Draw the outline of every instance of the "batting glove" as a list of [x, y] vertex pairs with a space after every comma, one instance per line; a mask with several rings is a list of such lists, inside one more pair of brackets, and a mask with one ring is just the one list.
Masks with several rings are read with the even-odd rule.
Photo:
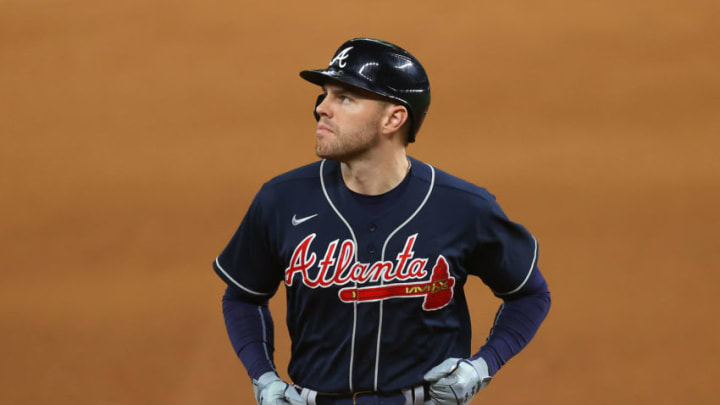
[[436, 405], [464, 405], [470, 403], [475, 394], [488, 385], [491, 379], [488, 369], [487, 363], [481, 358], [474, 360], [455, 358], [449, 358], [425, 374], [424, 379], [431, 383], [429, 387], [430, 403]]
[[263, 374], [258, 380], [252, 379], [254, 395], [257, 401], [258, 405], [306, 405], [306, 403], [295, 389], [295, 388], [282, 380], [274, 372], [270, 371]]

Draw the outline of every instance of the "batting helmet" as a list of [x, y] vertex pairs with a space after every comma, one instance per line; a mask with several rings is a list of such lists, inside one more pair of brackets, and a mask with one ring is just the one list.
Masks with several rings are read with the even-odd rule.
[[[300, 71], [300, 76], [310, 82], [322, 86], [327, 80], [331, 79], [378, 94], [399, 103], [407, 108], [411, 124], [408, 141], [413, 143], [428, 110], [430, 102], [430, 85], [426, 72], [418, 60], [408, 52], [393, 44], [380, 40], [368, 38], [354, 38], [342, 44], [335, 53], [328, 67], [324, 69]], [[316, 106], [323, 100], [321, 95]], [[316, 112], [314, 117], [319, 118]]]

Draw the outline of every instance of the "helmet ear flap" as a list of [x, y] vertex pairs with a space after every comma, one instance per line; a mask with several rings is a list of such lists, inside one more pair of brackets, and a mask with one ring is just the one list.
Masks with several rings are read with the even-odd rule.
[[323, 93], [323, 94], [318, 95], [313, 111], [314, 116], [317, 122], [321, 118], [317, 112], [317, 108], [324, 100], [326, 96], [327, 95]]

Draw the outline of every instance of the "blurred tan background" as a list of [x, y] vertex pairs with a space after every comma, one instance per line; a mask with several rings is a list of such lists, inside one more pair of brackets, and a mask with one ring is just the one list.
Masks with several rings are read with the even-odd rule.
[[[249, 381], [227, 338], [219, 306], [224, 284], [212, 273], [211, 262], [229, 240], [260, 184], [275, 175], [315, 159], [312, 106], [318, 90], [298, 77], [300, 69], [323, 67], [343, 40], [358, 36], [380, 37], [406, 47], [424, 63], [434, 87], [431, 111], [410, 154], [493, 191], [511, 218], [526, 225], [541, 242], [540, 263], [554, 296], [550, 316], [528, 348], [504, 367], [475, 402], [490, 404], [717, 404], [720, 359], [717, 291], [720, 286], [720, 162], [719, 4], [716, 0], [480, 1], [249, 2], [222, 0], [0, 0], [0, 392], [1, 404], [253, 404]], [[483, 343], [499, 302], [474, 281], [474, 341]], [[271, 303], [276, 325], [276, 362], [285, 377], [288, 345], [282, 293]]]

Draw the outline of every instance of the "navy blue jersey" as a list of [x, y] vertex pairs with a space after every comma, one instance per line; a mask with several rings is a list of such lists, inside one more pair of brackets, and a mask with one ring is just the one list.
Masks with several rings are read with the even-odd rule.
[[390, 392], [422, 383], [425, 372], [449, 357], [467, 358], [471, 353], [471, 324], [463, 287], [469, 275], [479, 276], [498, 297], [511, 296], [526, 283], [537, 262], [537, 243], [527, 230], [506, 217], [492, 195], [483, 189], [412, 158], [411, 172], [399, 186], [381, 196], [368, 196], [355, 193], [345, 187], [338, 162], [325, 160], [308, 165], [277, 177], [262, 186], [233, 238], [215, 262], [215, 270], [236, 292], [252, 302], [263, 302], [274, 294], [281, 283], [285, 283], [287, 298], [287, 324], [292, 343], [289, 375], [296, 384], [322, 392], [341, 393], [363, 391]]

